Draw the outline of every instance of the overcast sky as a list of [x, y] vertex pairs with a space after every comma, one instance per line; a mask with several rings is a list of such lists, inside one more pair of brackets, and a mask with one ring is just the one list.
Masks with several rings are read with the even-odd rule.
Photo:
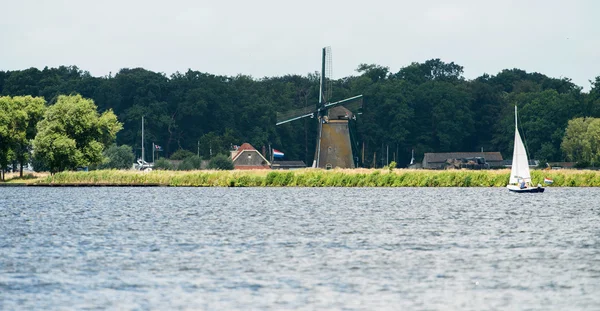
[[392, 73], [411, 63], [436, 58], [463, 65], [465, 78], [472, 79], [485, 73], [496, 74], [502, 69], [513, 68], [539, 72], [552, 77], [568, 77], [588, 91], [590, 87], [589, 81], [600, 74], [600, 1], [589, 0], [453, 1], [448, 0], [396, 1], [337, 1], [313, 0], [291, 1], [278, 0], [220, 1], [171, 0], [117, 1], [56, 0], [52, 1], [0, 0], [0, 70], [13, 70], [46, 66], [75, 65], [95, 76], [103, 76], [125, 67], [140, 67], [169, 74], [189, 69], [224, 75], [248, 74], [256, 78], [289, 74], [305, 74], [320, 70], [321, 47], [331, 46], [333, 53], [333, 78], [355, 75], [359, 63], [373, 63], [389, 67]]

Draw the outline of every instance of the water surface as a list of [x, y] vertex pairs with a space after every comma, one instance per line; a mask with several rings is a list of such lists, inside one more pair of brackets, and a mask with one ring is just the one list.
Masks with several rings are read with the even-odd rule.
[[457, 310], [506, 309], [513, 310], [600, 310], [600, 188], [549, 188], [544, 194], [513, 194], [502, 188], [37, 188], [24, 188], [0, 188], [0, 309], [195, 309], [228, 310], [236, 309]]

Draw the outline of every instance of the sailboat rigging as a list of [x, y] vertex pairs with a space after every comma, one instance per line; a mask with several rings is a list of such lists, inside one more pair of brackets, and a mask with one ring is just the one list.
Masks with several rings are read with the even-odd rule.
[[539, 184], [536, 187], [532, 186], [527, 153], [524, 145], [522, 141], [518, 129], [517, 112], [517, 108], [515, 105], [515, 131], [513, 155], [510, 178], [507, 187], [510, 191], [515, 192], [538, 193], [544, 192], [545, 189]]

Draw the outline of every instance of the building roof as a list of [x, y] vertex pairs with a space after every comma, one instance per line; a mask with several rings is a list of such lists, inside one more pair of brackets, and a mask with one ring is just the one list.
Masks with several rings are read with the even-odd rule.
[[273, 161], [271, 166], [288, 167], [306, 167], [306, 164], [302, 161]]
[[251, 144], [247, 143], [243, 143], [237, 150], [237, 152], [232, 158], [233, 161], [235, 161], [235, 160], [244, 150], [257, 151]]
[[548, 165], [552, 167], [557, 167], [572, 168], [577, 163], [575, 162], [549, 162]]
[[486, 162], [495, 161], [504, 161], [500, 152], [457, 152], [455, 153], [424, 153], [424, 161], [431, 163], [440, 162], [444, 162], [448, 159], [456, 159], [478, 157], [482, 157], [486, 159]]
[[331, 119], [351, 119], [353, 116], [353, 112], [348, 109], [342, 106], [337, 106], [330, 109], [329, 109], [328, 113], [328, 117]]
[[[259, 152], [253, 146], [248, 143], [244, 143], [237, 149], [237, 153], [232, 157], [232, 162], [234, 162], [234, 165], [235, 169], [269, 169], [270, 167], [270, 162]], [[240, 155], [245, 152], [250, 152], [258, 154], [264, 161], [267, 164], [263, 165], [235, 165], [235, 161], [240, 157]]]

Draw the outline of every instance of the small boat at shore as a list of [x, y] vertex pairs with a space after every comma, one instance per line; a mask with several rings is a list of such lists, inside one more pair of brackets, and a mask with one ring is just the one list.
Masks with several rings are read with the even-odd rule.
[[510, 178], [507, 187], [511, 192], [524, 193], [542, 193], [545, 189], [539, 183], [536, 187], [531, 184], [531, 177], [529, 167], [527, 152], [519, 134], [517, 120], [517, 108], [515, 105], [515, 131], [513, 155]]

